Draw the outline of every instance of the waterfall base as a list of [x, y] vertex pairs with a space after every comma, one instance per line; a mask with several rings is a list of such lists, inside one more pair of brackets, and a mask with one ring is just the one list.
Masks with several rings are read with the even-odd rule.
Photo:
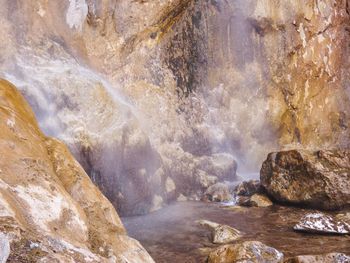
[[321, 254], [335, 252], [350, 254], [350, 236], [324, 235], [316, 235], [294, 232], [293, 227], [304, 214], [313, 211], [299, 208], [276, 206], [265, 208], [246, 208], [234, 206], [223, 206], [219, 204], [198, 202], [180, 202], [168, 206], [161, 210], [144, 216], [124, 218], [122, 219], [130, 235], [138, 239], [151, 255], [156, 262], [204, 262], [211, 251], [219, 246], [210, 242], [210, 232], [195, 224], [197, 220], [204, 219], [231, 226], [243, 232], [241, 241], [256, 240], [275, 248], [284, 253], [285, 258], [308, 254]]

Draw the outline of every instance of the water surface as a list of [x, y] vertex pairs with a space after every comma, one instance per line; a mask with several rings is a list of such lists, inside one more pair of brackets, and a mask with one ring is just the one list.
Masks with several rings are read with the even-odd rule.
[[235, 207], [225, 208], [221, 205], [213, 203], [193, 202], [179, 202], [168, 206], [159, 211], [143, 216], [131, 217], [122, 219], [130, 235], [140, 241], [157, 263], [179, 263], [192, 263], [205, 262], [209, 252], [219, 246], [211, 243], [209, 238], [210, 234], [208, 231], [198, 226], [195, 221], [201, 219], [207, 219], [215, 222], [232, 226], [244, 233], [242, 240], [258, 240], [279, 250], [284, 253], [286, 257], [304, 254], [318, 254], [334, 252], [341, 252], [350, 254], [350, 236], [324, 235], [314, 235], [294, 232], [292, 228], [304, 213], [316, 210], [307, 210], [290, 207], [275, 206], [268, 208], [247, 208]]

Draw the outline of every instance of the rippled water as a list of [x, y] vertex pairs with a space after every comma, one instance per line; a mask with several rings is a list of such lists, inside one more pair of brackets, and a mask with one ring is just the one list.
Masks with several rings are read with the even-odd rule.
[[341, 252], [350, 254], [350, 236], [324, 235], [314, 235], [294, 232], [292, 228], [302, 215], [312, 210], [307, 210], [290, 207], [275, 206], [268, 208], [256, 208], [224, 207], [220, 204], [196, 202], [183, 202], [173, 204], [157, 212], [143, 216], [124, 218], [122, 219], [130, 235], [139, 240], [142, 244], [149, 252], [156, 262], [180, 262], [185, 263], [196, 262], [205, 262], [208, 253], [218, 246], [211, 243], [209, 239], [210, 233], [206, 230], [198, 226], [195, 221], [201, 219], [207, 219], [218, 223], [230, 225], [245, 233], [242, 240], [257, 240], [276, 248], [285, 254], [286, 257], [304, 254], [318, 254], [334, 252]]

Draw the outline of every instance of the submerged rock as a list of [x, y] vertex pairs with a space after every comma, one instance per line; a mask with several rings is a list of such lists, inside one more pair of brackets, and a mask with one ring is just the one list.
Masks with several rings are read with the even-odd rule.
[[347, 223], [341, 220], [339, 220], [329, 215], [321, 213], [311, 213], [306, 215], [300, 220], [298, 224], [294, 226], [294, 230], [313, 233], [328, 234], [350, 234], [350, 224]]
[[212, 242], [215, 244], [226, 244], [234, 241], [240, 238], [241, 237], [241, 233], [240, 231], [236, 229], [226, 225], [222, 225], [217, 223], [205, 220], [200, 220], [196, 222], [201, 226], [205, 227], [211, 231], [212, 236]]
[[284, 262], [288, 263], [349, 263], [350, 261], [350, 256], [340, 253], [329, 253], [331, 254], [319, 255], [303, 255], [292, 258], [289, 259]]
[[275, 200], [292, 204], [315, 208], [331, 210], [341, 208], [350, 205], [350, 151], [346, 150], [337, 150], [317, 151], [315, 152], [303, 150], [293, 150], [274, 153], [270, 153], [262, 166], [260, 175], [262, 185], [266, 190]]
[[208, 258], [208, 263], [232, 263], [237, 262], [248, 263], [262, 263], [266, 262], [273, 263], [282, 263], [284, 258], [283, 254], [277, 250], [262, 243], [257, 241], [244, 241], [246, 242], [239, 243], [232, 245], [227, 245], [219, 247], [219, 248], [211, 253]]

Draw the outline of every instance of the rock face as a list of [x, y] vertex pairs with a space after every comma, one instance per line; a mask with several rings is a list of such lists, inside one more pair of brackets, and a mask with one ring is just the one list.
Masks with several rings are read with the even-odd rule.
[[350, 262], [350, 256], [340, 253], [329, 253], [331, 254], [319, 255], [307, 255], [299, 256], [287, 260], [286, 263], [345, 263]]
[[199, 220], [197, 223], [202, 226], [208, 228], [211, 232], [212, 242], [215, 244], [226, 244], [234, 241], [240, 238], [242, 236], [241, 235], [240, 231], [236, 229], [226, 225], [222, 225], [217, 223], [206, 220]]
[[2, 0], [0, 7], [0, 74], [15, 84], [29, 101], [45, 133], [64, 141], [92, 179], [123, 215], [138, 214], [154, 210], [182, 195], [192, 199], [200, 198], [207, 188], [226, 177], [235, 179], [235, 155], [246, 169], [257, 169], [267, 152], [286, 144], [297, 144], [313, 147], [349, 145], [349, 106], [348, 91], [350, 58], [348, 43], [349, 7], [346, 0], [302, 0], [296, 1], [254, 0], [216, 1], [180, 0], [118, 0], [74, 0], [50, 1]]
[[7, 262], [120, 262], [154, 262], [148, 254], [136, 240], [129, 238], [112, 204], [106, 199], [92, 182], [79, 164], [72, 156], [66, 146], [58, 140], [46, 137], [40, 130], [33, 113], [27, 103], [14, 86], [4, 80], [0, 80], [0, 178], [0, 231], [2, 232], [0, 246], [4, 248], [0, 254], [2, 258], [6, 258], [6, 239], [10, 239], [11, 251]]
[[278, 201], [315, 208], [326, 209], [338, 209], [350, 205], [350, 152], [346, 150], [312, 151], [291, 150], [269, 154], [266, 161], [263, 163], [260, 174], [262, 185], [271, 196]]
[[313, 233], [328, 234], [350, 234], [350, 224], [344, 221], [335, 218], [331, 216], [320, 213], [313, 213], [305, 215], [303, 218], [301, 218], [298, 224], [294, 226], [294, 230]]
[[275, 249], [267, 246], [260, 242], [256, 241], [247, 241], [232, 245], [226, 245], [219, 248], [211, 253], [208, 258], [208, 263], [227, 263], [242, 262], [249, 263], [247, 262], [260, 263], [266, 262], [277, 263], [283, 263], [283, 254]]

